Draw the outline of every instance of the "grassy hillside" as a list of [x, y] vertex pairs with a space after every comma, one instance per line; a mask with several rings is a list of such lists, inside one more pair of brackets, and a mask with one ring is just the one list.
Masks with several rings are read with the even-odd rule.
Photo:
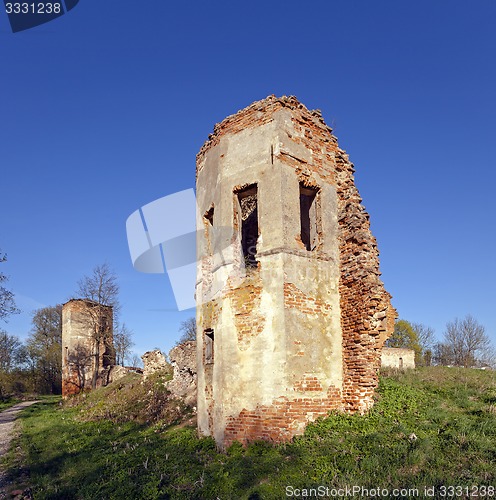
[[[311, 488], [323, 487], [334, 488], [387, 488], [391, 496], [394, 488], [418, 488], [421, 498], [425, 487], [436, 487], [435, 496], [442, 499], [442, 486], [460, 486], [458, 498], [467, 497], [472, 491], [488, 498], [496, 496], [496, 378], [495, 372], [448, 368], [428, 368], [400, 374], [393, 373], [382, 376], [376, 405], [367, 416], [350, 416], [334, 414], [309, 426], [305, 434], [289, 444], [273, 446], [266, 443], [255, 443], [245, 449], [235, 444], [225, 454], [217, 453], [213, 440], [197, 438], [194, 427], [178, 423], [185, 410], [169, 399], [158, 378], [145, 387], [132, 379], [96, 392], [72, 405], [60, 406], [58, 401], [45, 402], [26, 411], [22, 419], [23, 435], [20, 441], [24, 461], [30, 471], [29, 483], [36, 498], [139, 499], [171, 498], [192, 499], [285, 498], [288, 493], [295, 498], [304, 498]], [[473, 486], [494, 488], [486, 490], [475, 490]], [[364, 490], [356, 498], [368, 496]]]

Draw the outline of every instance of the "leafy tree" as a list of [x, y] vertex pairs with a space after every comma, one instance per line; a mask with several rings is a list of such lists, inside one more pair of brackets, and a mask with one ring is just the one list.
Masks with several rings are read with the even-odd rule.
[[0, 330], [0, 371], [8, 373], [16, 367], [22, 361], [23, 347], [21, 342], [18, 337], [8, 334], [5, 330]]
[[116, 364], [124, 366], [126, 359], [131, 359], [131, 348], [135, 345], [132, 339], [133, 332], [123, 324], [115, 327], [113, 338], [116, 355]]
[[440, 348], [443, 354], [442, 359], [446, 358], [450, 360], [450, 364], [467, 367], [475, 365], [479, 361], [487, 356], [492, 351], [490, 338], [486, 335], [484, 326], [480, 324], [477, 320], [468, 314], [464, 319], [460, 320], [457, 318], [453, 321], [447, 323], [444, 335], [444, 342]]
[[38, 390], [43, 393], [57, 394], [61, 392], [62, 350], [62, 305], [57, 305], [53, 307], [47, 307], [39, 309], [34, 313], [32, 321], [32, 329], [26, 343], [27, 348], [32, 364], [32, 370]]
[[[14, 294], [9, 290], [1, 284], [4, 283], [8, 280], [7, 276], [0, 272], [0, 320], [6, 321], [6, 318], [10, 315], [19, 313], [14, 300]], [[0, 263], [4, 263], [7, 259], [6, 255], [0, 252]]]
[[415, 352], [415, 358], [416, 362], [420, 362], [421, 350], [417, 333], [411, 324], [405, 320], [398, 320], [395, 324], [393, 334], [387, 339], [386, 344], [387, 347], [404, 348], [413, 349]]
[[25, 350], [23, 345], [18, 337], [9, 334], [3, 330], [0, 330], [0, 400], [7, 392], [16, 392], [20, 387], [16, 375], [16, 371], [22, 364], [24, 360]]
[[196, 323], [196, 317], [191, 317], [186, 320], [181, 322], [179, 330], [182, 334], [176, 345], [181, 344], [188, 341], [196, 341], [197, 332]]
[[87, 300], [94, 305], [88, 308], [89, 322], [91, 323], [94, 348], [92, 355], [96, 359], [92, 380], [92, 388], [95, 389], [98, 377], [98, 361], [100, 358], [100, 347], [102, 344], [111, 347], [111, 343], [108, 337], [109, 328], [106, 322], [106, 307], [109, 306], [113, 308], [115, 318], [120, 307], [118, 299], [119, 291], [119, 287], [116, 274], [112, 271], [107, 263], [94, 267], [91, 275], [83, 277], [78, 283], [78, 288], [76, 292], [79, 297]]

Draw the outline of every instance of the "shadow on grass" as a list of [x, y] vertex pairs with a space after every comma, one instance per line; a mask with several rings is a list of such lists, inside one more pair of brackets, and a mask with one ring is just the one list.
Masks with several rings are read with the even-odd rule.
[[[263, 442], [253, 443], [245, 449], [236, 443], [224, 454], [218, 452], [212, 438], [198, 438], [194, 428], [164, 428], [160, 425], [116, 424], [104, 420], [80, 422], [81, 408], [60, 408], [57, 400], [43, 402], [27, 410], [22, 416], [24, 430], [23, 445], [30, 469], [35, 498], [182, 499], [233, 498], [248, 499], [284, 497], [285, 485], [302, 488], [323, 484], [342, 487], [353, 484], [368, 486], [401, 487], [428, 484], [487, 483], [496, 479], [491, 465], [496, 457], [493, 444], [496, 437], [496, 424], [488, 409], [494, 395], [495, 379], [463, 372], [431, 370], [412, 374], [395, 374], [392, 378], [381, 381], [381, 396], [373, 410], [367, 416], [350, 416], [336, 413], [309, 426], [304, 434], [287, 445], [273, 445]], [[485, 385], [487, 392], [476, 391], [480, 379]], [[464, 378], [464, 387], [459, 387], [461, 374]]]

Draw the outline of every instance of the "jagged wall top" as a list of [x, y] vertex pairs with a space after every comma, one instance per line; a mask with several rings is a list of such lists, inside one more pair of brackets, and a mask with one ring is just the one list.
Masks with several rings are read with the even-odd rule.
[[259, 126], [270, 121], [273, 113], [282, 108], [288, 108], [292, 110], [296, 110], [308, 120], [312, 120], [318, 127], [325, 130], [329, 136], [329, 140], [337, 145], [337, 140], [332, 134], [332, 130], [325, 122], [319, 109], [310, 110], [294, 96], [286, 96], [278, 97], [271, 95], [266, 98], [255, 102], [234, 114], [227, 117], [219, 123], [215, 124], [214, 129], [196, 156], [197, 164], [197, 174], [201, 168], [203, 159], [207, 151], [219, 143], [221, 136], [227, 133], [233, 134], [250, 127]]

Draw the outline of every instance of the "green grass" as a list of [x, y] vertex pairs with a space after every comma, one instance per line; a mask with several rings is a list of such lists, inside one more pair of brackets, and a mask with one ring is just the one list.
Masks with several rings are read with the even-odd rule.
[[43, 402], [26, 410], [22, 417], [23, 434], [20, 442], [25, 462], [30, 471], [29, 483], [36, 498], [129, 499], [181, 498], [188, 499], [285, 499], [286, 486], [297, 488], [362, 486], [366, 488], [404, 488], [449, 485], [496, 485], [496, 373], [473, 370], [439, 368], [427, 368], [405, 373], [392, 373], [382, 376], [376, 405], [367, 416], [332, 415], [309, 426], [304, 434], [289, 444], [274, 446], [260, 441], [244, 449], [236, 443], [224, 454], [217, 452], [212, 438], [197, 438], [195, 428], [173, 425], [175, 416], [165, 412], [165, 420], [156, 417], [153, 424], [145, 423], [135, 407], [125, 419], [115, 414], [102, 418], [101, 397], [114, 399], [111, 407], [117, 406], [118, 392], [127, 391], [127, 406], [134, 406], [131, 394], [125, 385], [91, 395], [80, 405], [61, 407], [57, 401]]
[[8, 408], [13, 406], [22, 400], [19, 399], [14, 397], [9, 396], [5, 396], [7, 397], [0, 398], [0, 411], [2, 411]]

